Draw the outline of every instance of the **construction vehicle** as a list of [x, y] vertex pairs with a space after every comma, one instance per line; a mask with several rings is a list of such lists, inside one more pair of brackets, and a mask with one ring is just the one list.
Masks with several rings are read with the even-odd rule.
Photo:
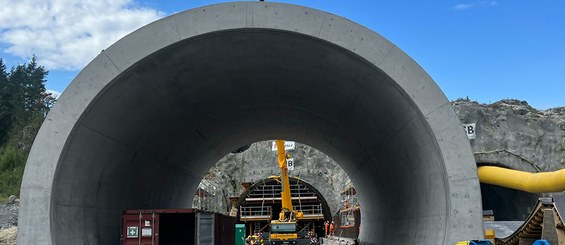
[[269, 243], [273, 245], [278, 244], [297, 244], [299, 239], [297, 229], [297, 220], [303, 217], [303, 213], [299, 211], [294, 210], [292, 204], [290, 192], [290, 185], [288, 173], [287, 162], [288, 155], [286, 153], [284, 144], [284, 140], [276, 140], [277, 152], [277, 159], [281, 174], [280, 178], [282, 189], [281, 195], [282, 205], [281, 211], [279, 214], [278, 219], [271, 220], [270, 225]]

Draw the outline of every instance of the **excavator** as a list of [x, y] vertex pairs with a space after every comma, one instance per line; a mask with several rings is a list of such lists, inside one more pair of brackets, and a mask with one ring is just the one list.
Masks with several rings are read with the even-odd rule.
[[278, 219], [271, 220], [270, 225], [271, 231], [269, 237], [269, 243], [273, 245], [278, 244], [297, 244], [299, 239], [297, 229], [297, 220], [303, 217], [303, 213], [293, 209], [290, 192], [290, 185], [288, 173], [287, 162], [288, 155], [286, 153], [284, 145], [284, 140], [276, 140], [277, 152], [277, 159], [281, 174], [280, 178], [282, 189], [281, 196], [282, 204], [281, 211], [279, 214]]

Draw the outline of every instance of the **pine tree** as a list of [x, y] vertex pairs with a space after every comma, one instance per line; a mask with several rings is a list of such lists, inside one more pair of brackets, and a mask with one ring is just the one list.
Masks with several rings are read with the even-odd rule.
[[30, 123], [30, 120], [33, 120], [39, 117], [43, 118], [52, 105], [54, 100], [46, 91], [45, 87], [46, 77], [48, 73], [43, 66], [37, 66], [35, 55], [28, 64], [21, 64], [11, 69], [8, 79], [14, 88], [11, 92], [12, 94], [11, 104], [13, 108], [13, 126], [20, 127], [20, 128]]
[[21, 64], [11, 68], [10, 73], [6, 72], [6, 67], [2, 59], [0, 59], [0, 199], [13, 194], [18, 195], [26, 159], [34, 139], [39, 129], [55, 99], [47, 93], [45, 87], [46, 77], [48, 73], [44, 67], [38, 65], [35, 56], [26, 64]]
[[45, 70], [43, 66], [38, 66], [36, 61], [36, 57], [34, 55], [31, 60], [26, 67], [26, 72], [28, 80], [24, 89], [26, 96], [25, 100], [25, 104], [26, 110], [43, 113], [47, 111], [49, 107], [45, 102], [46, 97], [51, 97], [46, 92], [45, 86], [46, 78], [49, 72]]
[[0, 60], [0, 144], [4, 143], [5, 141], [13, 119], [12, 117], [13, 113], [13, 107], [11, 103], [12, 99], [13, 91], [13, 87], [8, 80], [8, 76], [4, 62], [1, 58]]

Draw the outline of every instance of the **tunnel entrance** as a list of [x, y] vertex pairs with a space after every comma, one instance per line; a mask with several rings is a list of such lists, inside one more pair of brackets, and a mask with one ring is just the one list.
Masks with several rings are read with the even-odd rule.
[[[236, 222], [245, 224], [250, 232], [265, 234], [262, 237], [269, 237], [270, 227], [269, 225], [271, 220], [277, 220], [282, 206], [280, 199], [281, 188], [280, 183], [280, 179], [274, 176], [256, 182], [240, 195], [235, 207], [237, 210]], [[309, 231], [316, 232], [318, 237], [324, 237], [323, 225], [324, 221], [331, 221], [331, 215], [330, 209], [325, 199], [318, 190], [307, 182], [298, 178], [290, 177], [291, 197], [294, 210], [298, 210], [304, 213], [304, 217], [297, 221], [297, 229], [299, 238], [306, 238]]]
[[533, 210], [537, 201], [541, 195], [511, 189], [487, 184], [481, 184], [481, 192], [483, 199], [483, 210], [493, 210], [493, 215], [495, 220], [506, 221], [524, 221]]
[[303, 7], [276, 3], [243, 2], [220, 4], [187, 11], [153, 23], [129, 35], [104, 51], [81, 72], [63, 94], [41, 128], [30, 154], [24, 175], [18, 244], [112, 244], [119, 239], [121, 209], [186, 207], [203, 175], [218, 159], [241, 146], [264, 139], [285, 138], [300, 141], [319, 149], [338, 162], [352, 179], [359, 194], [359, 201], [364, 208], [359, 237], [364, 244], [412, 244], [416, 241], [425, 244], [452, 244], [458, 240], [478, 239], [482, 237], [481, 199], [474, 160], [457, 116], [435, 83], [417, 64], [399, 49], [377, 34], [341, 17]]

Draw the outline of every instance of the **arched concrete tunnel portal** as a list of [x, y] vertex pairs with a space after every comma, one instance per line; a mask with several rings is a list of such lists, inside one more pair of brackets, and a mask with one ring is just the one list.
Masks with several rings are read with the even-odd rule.
[[257, 141], [277, 138], [297, 140], [321, 150], [337, 161], [354, 181], [363, 209], [360, 240], [369, 244], [452, 244], [459, 239], [479, 239], [482, 235], [481, 198], [473, 156], [456, 114], [436, 84], [417, 64], [398, 48], [376, 33], [341, 17], [309, 8], [277, 3], [242, 2], [215, 5], [189, 10], [152, 23], [130, 34], [101, 53], [72, 82], [48, 116], [34, 143], [24, 174], [18, 244], [115, 244], [119, 239], [120, 211], [129, 208], [171, 208], [188, 206], [204, 172], [221, 157], [240, 146]]

